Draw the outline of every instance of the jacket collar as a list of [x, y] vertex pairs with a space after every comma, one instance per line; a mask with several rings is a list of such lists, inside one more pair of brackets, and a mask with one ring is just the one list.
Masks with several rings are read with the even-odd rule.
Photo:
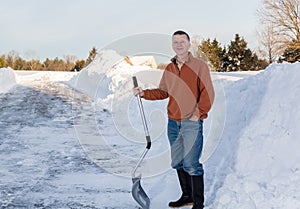
[[[184, 63], [186, 63], [190, 62], [193, 57], [192, 53], [190, 52], [188, 52], [188, 60]], [[177, 55], [175, 55], [172, 59], [171, 57], [171, 62], [175, 64], [177, 64]]]

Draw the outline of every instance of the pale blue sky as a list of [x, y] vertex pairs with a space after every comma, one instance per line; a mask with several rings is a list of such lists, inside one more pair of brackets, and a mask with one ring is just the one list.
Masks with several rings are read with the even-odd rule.
[[167, 0], [128, 0], [124, 1], [110, 0], [0, 0], [0, 20], [1, 24], [0, 39], [0, 54], [7, 53], [12, 50], [16, 51], [23, 57], [30, 54], [39, 59], [62, 57], [65, 55], [75, 55], [79, 58], [86, 58], [90, 49], [94, 46], [100, 49], [110, 43], [121, 38], [135, 34], [146, 33], [153, 33], [172, 34], [175, 30], [180, 29], [186, 30], [192, 36], [199, 35], [204, 38], [216, 38], [222, 45], [226, 45], [233, 39], [235, 34], [238, 33], [248, 42], [248, 46], [253, 49], [257, 46], [256, 30], [259, 24], [256, 12], [260, 5], [260, 0], [191, 0], [179, 1], [175, 0], [171, 1]]

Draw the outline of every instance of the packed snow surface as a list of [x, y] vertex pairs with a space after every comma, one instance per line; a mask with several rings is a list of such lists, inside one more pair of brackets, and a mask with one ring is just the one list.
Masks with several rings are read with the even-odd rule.
[[[132, 94], [132, 75], [137, 76], [140, 86], [150, 88], [157, 86], [163, 71], [146, 66], [132, 66], [126, 63], [120, 55], [113, 51], [102, 51], [90, 65], [78, 73], [36, 72], [20, 72], [9, 69], [0, 69], [0, 129], [0, 180], [0, 208], [121, 208], [126, 209], [139, 208], [131, 196], [131, 172], [145, 147], [145, 138], [136, 99]], [[299, 120], [300, 116], [300, 63], [271, 64], [265, 71], [254, 72], [212, 73], [216, 94], [215, 103], [204, 125], [205, 144], [201, 160], [205, 168], [205, 208], [214, 209], [262, 209], [300, 209], [300, 138]], [[169, 201], [174, 200], [181, 195], [175, 171], [170, 168], [170, 157], [168, 141], [166, 135], [166, 110], [167, 100], [159, 101], [148, 101], [142, 100], [153, 144], [137, 173], [142, 173], [142, 185], [151, 200], [151, 208], [156, 209], [166, 208]]]
[[5, 93], [16, 84], [15, 76], [13, 70], [10, 68], [0, 68], [0, 93]]

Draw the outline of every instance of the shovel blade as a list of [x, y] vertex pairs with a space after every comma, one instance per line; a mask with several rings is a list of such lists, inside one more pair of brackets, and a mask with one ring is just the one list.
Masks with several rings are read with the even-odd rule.
[[140, 182], [141, 180], [140, 176], [135, 178], [132, 178], [133, 185], [132, 188], [132, 195], [135, 200], [142, 208], [143, 209], [149, 209], [150, 207], [150, 200], [149, 198], [143, 189]]

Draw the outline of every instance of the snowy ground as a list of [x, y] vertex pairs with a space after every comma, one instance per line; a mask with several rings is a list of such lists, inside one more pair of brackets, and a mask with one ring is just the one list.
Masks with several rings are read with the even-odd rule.
[[[162, 72], [145, 67], [128, 66], [123, 63], [115, 64], [121, 58], [111, 51], [99, 55], [89, 67], [80, 73], [34, 72], [14, 72], [10, 69], [0, 69], [0, 130], [0, 180], [0, 208], [117, 208], [128, 209], [139, 208], [131, 196], [131, 171], [145, 146], [142, 127], [136, 101], [131, 92], [132, 85], [131, 76], [136, 74], [142, 87], [156, 86]], [[212, 73], [217, 95], [213, 109], [205, 124], [205, 146], [201, 160], [205, 166], [205, 182], [206, 208], [211, 209], [269, 209], [300, 209], [300, 155], [298, 150], [300, 146], [299, 135], [300, 102], [299, 64], [274, 64], [262, 72]], [[178, 182], [174, 171], [169, 166], [169, 150], [165, 130], [166, 125], [165, 112], [166, 101], [143, 102], [154, 144], [138, 172], [143, 174], [142, 185], [151, 200], [151, 208], [156, 209], [167, 208], [168, 201], [176, 199], [180, 195]]]
[[[86, 96], [74, 91], [62, 83], [49, 79], [49, 73], [37, 73], [17, 72], [18, 85], [14, 86], [9, 92], [0, 96], [1, 106], [1, 132], [0, 153], [1, 157], [0, 168], [1, 181], [0, 186], [1, 197], [0, 202], [1, 208], [136, 208], [131, 196], [131, 181], [114, 176], [105, 171], [90, 160], [83, 150], [77, 138], [75, 129], [76, 121], [80, 120], [82, 113], [84, 117], [93, 111], [90, 99]], [[60, 79], [64, 79], [70, 75], [62, 74]], [[126, 200], [120, 204], [116, 199]], [[55, 73], [50, 73], [56, 81]]]

